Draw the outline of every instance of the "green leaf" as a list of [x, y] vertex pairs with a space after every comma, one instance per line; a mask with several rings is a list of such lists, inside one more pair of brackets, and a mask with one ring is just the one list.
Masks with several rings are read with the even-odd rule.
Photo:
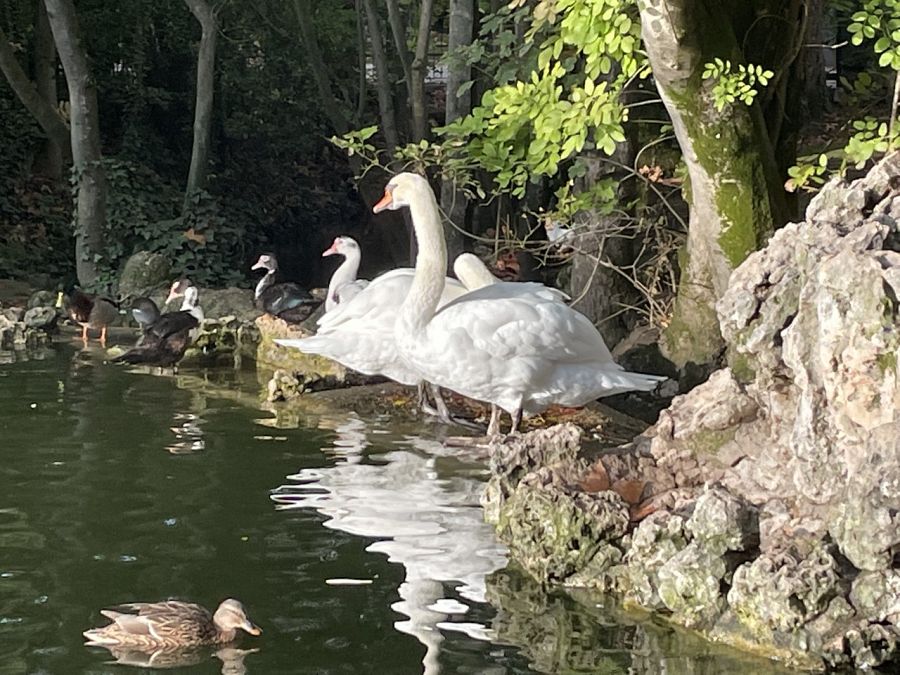
[[470, 90], [474, 84], [474, 80], [470, 80], [465, 82], [459, 86], [456, 92], [456, 97], [459, 98], [466, 94]]

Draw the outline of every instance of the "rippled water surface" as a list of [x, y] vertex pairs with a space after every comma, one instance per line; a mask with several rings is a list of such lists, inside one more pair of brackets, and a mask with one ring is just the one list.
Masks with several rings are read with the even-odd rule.
[[0, 360], [0, 673], [127, 673], [105, 649], [83, 647], [82, 631], [106, 622], [97, 611], [104, 606], [134, 600], [187, 599], [213, 607], [224, 597], [238, 597], [265, 632], [259, 639], [246, 636], [237, 648], [200, 654], [178, 671], [194, 673], [662, 673], [758, 673], [772, 670], [656, 626], [609, 614], [601, 607], [546, 593], [506, 566], [505, 551], [482, 520], [477, 498], [486, 472], [482, 462], [453, 453], [431, 439], [433, 427], [337, 412], [303, 420], [292, 429], [256, 405], [259, 387], [252, 373], [184, 371], [174, 378], [104, 365], [101, 352], [62, 345], [35, 360]]

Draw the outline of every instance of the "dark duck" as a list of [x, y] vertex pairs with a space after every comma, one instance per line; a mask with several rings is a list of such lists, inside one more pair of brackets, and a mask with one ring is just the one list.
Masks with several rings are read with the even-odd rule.
[[138, 345], [113, 360], [119, 363], [140, 364], [167, 367], [173, 366], [183, 357], [185, 352], [192, 342], [204, 317], [202, 309], [199, 305], [199, 291], [186, 278], [173, 282], [166, 304], [178, 297], [184, 297], [181, 310], [160, 314], [156, 304], [148, 298], [138, 298], [132, 304], [132, 314], [143, 330]]
[[66, 298], [63, 292], [58, 293], [56, 307], [64, 307], [67, 315], [72, 321], [82, 326], [81, 340], [87, 345], [89, 329], [100, 330], [100, 339], [101, 345], [105, 346], [108, 326], [115, 320], [119, 312], [117, 303], [112, 299], [106, 296], [89, 294], [76, 287]]
[[299, 323], [305, 320], [316, 308], [321, 302], [315, 299], [304, 289], [294, 282], [277, 282], [278, 263], [274, 254], [264, 253], [250, 269], [254, 270], [264, 268], [267, 272], [258, 283], [255, 290], [255, 304], [267, 313], [282, 319], [290, 323]]

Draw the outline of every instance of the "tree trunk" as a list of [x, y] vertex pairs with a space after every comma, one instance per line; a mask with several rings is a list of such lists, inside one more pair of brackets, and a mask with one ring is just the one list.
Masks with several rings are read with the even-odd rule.
[[361, 0], [354, 0], [354, 4], [356, 17], [357, 37], [358, 81], [358, 88], [357, 105], [353, 122], [354, 126], [358, 126], [365, 113], [367, 93], [367, 75], [366, 71], [367, 61], [367, 53], [364, 12]]
[[98, 257], [102, 254], [104, 241], [103, 230], [106, 214], [107, 181], [102, 163], [96, 88], [88, 66], [87, 57], [81, 40], [77, 18], [72, 0], [44, 0], [56, 46], [67, 80], [71, 113], [71, 145], [74, 167], [78, 180], [76, 219], [76, 270], [79, 282], [86, 287], [94, 285], [98, 277]]
[[193, 129], [193, 140], [191, 160], [184, 201], [184, 211], [188, 210], [193, 196], [206, 187], [209, 168], [209, 158], [214, 92], [215, 68], [215, 56], [218, 25], [215, 13], [209, 4], [204, 0], [184, 0], [191, 12], [200, 24], [202, 30], [197, 60], [196, 99]]
[[[41, 97], [56, 111], [58, 104], [58, 98], [56, 72], [57, 55], [52, 33], [43, 0], [37, 0], [34, 55], [34, 77], [37, 90]], [[54, 181], [60, 181], [63, 175], [64, 159], [71, 162], [71, 149], [68, 132], [64, 136], [64, 143], [61, 147], [59, 140], [49, 135], [40, 162], [42, 172]]]
[[338, 135], [344, 135], [350, 128], [349, 123], [340, 103], [333, 93], [330, 74], [330, 70], [324, 62], [316, 33], [310, 0], [293, 0], [293, 6], [299, 25], [300, 39], [309, 62], [310, 69], [314, 79], [323, 110], [333, 128]]
[[56, 144], [67, 159], [71, 159], [71, 151], [70, 132], [55, 106], [49, 103], [30, 79], [17, 60], [10, 44], [4, 31], [0, 27], [0, 68], [15, 93], [26, 108], [33, 116], [49, 139]]
[[668, 357], [680, 367], [692, 362], [703, 365], [716, 359], [723, 347], [714, 304], [725, 290], [731, 271], [764, 242], [786, 210], [769, 137], [759, 107], [736, 102], [718, 112], [713, 105], [710, 82], [702, 81], [703, 65], [716, 57], [741, 63], [740, 45], [731, 24], [728, 9], [721, 7], [718, 0], [644, 0], [641, 5], [642, 34], [659, 92], [668, 111], [688, 169], [690, 214], [689, 230], [673, 317], [664, 337], [664, 349]]
[[406, 38], [406, 27], [399, 6], [398, 0], [387, 0], [388, 18], [395, 45], [404, 74], [404, 78], [406, 87], [411, 101], [412, 97], [412, 83], [413, 77], [411, 68], [412, 64], [412, 55], [407, 45]]
[[[447, 243], [449, 260], [454, 260], [457, 255], [463, 251], [464, 244], [463, 235], [457, 228], [464, 228], [467, 203], [466, 195], [456, 187], [455, 180], [443, 179], [441, 186], [440, 204], [443, 211], [448, 220], [445, 224], [445, 236]], [[460, 87], [471, 79], [471, 68], [460, 60], [456, 58], [449, 67], [445, 96], [445, 125], [471, 112], [471, 89], [467, 89], [461, 96], [456, 95]], [[474, 0], [450, 0], [449, 21], [448, 52], [452, 52], [472, 43], [474, 22]]]
[[399, 145], [390, 74], [388, 61], [385, 53], [380, 21], [373, 0], [364, 0], [369, 36], [372, 49], [377, 81], [376, 85], [382, 129], [387, 149], [392, 150]]
[[433, 11], [433, 0], [421, 0], [419, 19], [414, 58], [411, 65], [411, 79], [410, 84], [412, 120], [412, 140], [416, 142], [426, 138], [428, 133], [427, 110], [425, 95], [425, 78], [428, 65], [427, 61]]
[[[571, 306], [586, 316], [597, 326], [611, 349], [627, 335], [631, 327], [626, 321], [628, 315], [620, 311], [625, 307], [636, 305], [639, 301], [635, 288], [625, 276], [635, 261], [635, 238], [628, 224], [623, 222], [622, 214], [599, 215], [595, 210], [580, 214], [576, 222], [564, 225], [574, 230], [572, 245], [575, 250], [572, 260], [568, 292], [573, 299]], [[620, 203], [628, 203], [634, 196], [633, 183], [625, 172], [609, 170], [612, 166], [601, 161], [598, 152], [592, 151], [582, 155], [588, 167], [584, 176], [576, 181], [575, 190], [580, 193], [589, 191], [600, 181], [610, 177], [618, 178]], [[629, 167], [633, 161], [634, 147], [630, 141], [618, 144], [614, 160]]]

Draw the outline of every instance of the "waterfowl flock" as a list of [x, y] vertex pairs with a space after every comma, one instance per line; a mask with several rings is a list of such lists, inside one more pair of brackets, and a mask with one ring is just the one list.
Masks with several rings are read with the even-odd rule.
[[278, 340], [278, 344], [329, 357], [364, 374], [380, 374], [404, 384], [430, 383], [494, 407], [487, 435], [500, 433], [499, 409], [511, 416], [510, 432], [516, 432], [524, 414], [540, 413], [552, 404], [576, 408], [600, 397], [635, 390], [652, 391], [664, 377], [628, 372], [615, 362], [600, 333], [586, 317], [567, 305], [563, 293], [535, 282], [503, 282], [496, 279], [472, 255], [454, 263], [465, 282], [446, 277], [447, 253], [439, 211], [433, 191], [424, 176], [403, 172], [391, 179], [373, 212], [409, 208], [418, 247], [415, 269], [394, 269], [373, 280], [366, 288], [319, 319], [317, 335], [296, 340]]
[[[348, 236], [337, 237], [322, 256], [341, 255], [344, 259], [332, 275], [315, 336], [275, 340], [281, 346], [327, 357], [361, 373], [386, 377], [405, 385], [418, 386], [421, 408], [447, 422], [454, 422], [441, 393], [441, 388], [492, 405], [488, 436], [498, 436], [502, 411], [511, 417], [510, 433], [516, 433], [523, 416], [540, 412], [553, 404], [574, 408], [604, 396], [634, 390], [651, 391], [664, 377], [626, 371], [615, 362], [600, 333], [586, 317], [569, 307], [565, 293], [536, 282], [503, 281], [494, 276], [477, 256], [465, 252], [453, 261], [454, 278], [446, 275], [448, 261], [444, 233], [434, 193], [424, 176], [402, 172], [391, 179], [373, 211], [409, 209], [418, 246], [415, 268], [393, 269], [369, 281], [357, 279], [361, 256], [359, 244]], [[113, 622], [84, 632], [88, 645], [151, 651], [230, 643], [241, 630], [255, 636], [262, 631], [250, 621], [240, 601], [228, 598], [212, 613], [198, 605], [177, 601], [128, 604], [100, 611]], [[138, 343], [114, 362], [171, 366], [180, 360], [203, 320], [198, 289], [184, 278], [173, 283], [166, 302], [183, 297], [181, 310], [163, 313], [150, 298], [137, 298], [131, 305], [132, 314], [142, 329]], [[274, 254], [264, 252], [250, 269], [266, 269], [254, 292], [255, 304], [267, 313], [292, 322], [304, 321], [320, 303], [297, 284], [277, 280], [278, 264]], [[119, 309], [111, 299], [77, 291], [70, 295], [67, 313], [82, 326], [82, 339], [87, 341], [89, 329], [101, 329], [101, 342]]]

